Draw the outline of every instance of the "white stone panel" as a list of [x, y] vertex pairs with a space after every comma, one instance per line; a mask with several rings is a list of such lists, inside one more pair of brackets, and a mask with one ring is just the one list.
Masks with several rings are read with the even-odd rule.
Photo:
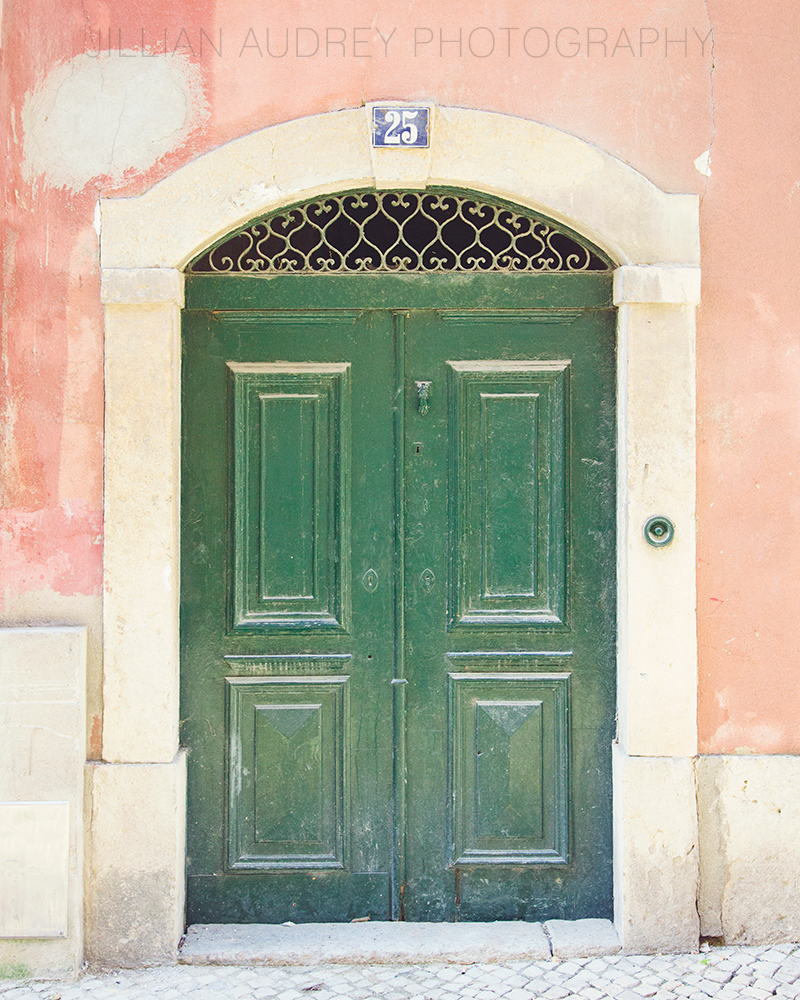
[[699, 910], [703, 935], [723, 938], [727, 944], [762, 944], [800, 940], [800, 756], [704, 756], [698, 759], [698, 799], [700, 826], [700, 877]]
[[182, 752], [169, 764], [91, 764], [87, 766], [88, 830], [87, 844], [86, 959], [123, 967], [145, 963], [174, 962], [183, 930], [186, 778], [185, 756]]
[[696, 905], [699, 861], [694, 762], [685, 758], [630, 757], [614, 746], [614, 862], [616, 927], [624, 950], [630, 953], [680, 952], [697, 950], [699, 925]]
[[1, 802], [0, 807], [0, 858], [2, 862], [0, 873], [0, 938], [32, 938], [66, 937], [68, 928], [68, 906], [70, 807], [69, 802]]
[[651, 264], [666, 261], [696, 265], [699, 259], [698, 206], [696, 196], [666, 194], [633, 169], [601, 150], [571, 135], [538, 123], [518, 118], [458, 108], [439, 108], [429, 183], [459, 183], [467, 187], [509, 196], [564, 222], [606, 249], [619, 263]]
[[[618, 390], [618, 551], [619, 571], [618, 612], [618, 677], [619, 739], [624, 751], [632, 755], [692, 757], [697, 749], [696, 695], [697, 683], [695, 557], [695, 365], [694, 306], [662, 304], [623, 304], [619, 307]], [[675, 524], [673, 542], [662, 548], [650, 546], [644, 536], [644, 524], [654, 515], [665, 515]]]
[[698, 199], [696, 195], [666, 194], [630, 167], [594, 146], [548, 126], [510, 116], [470, 109], [436, 108], [430, 150], [384, 150], [385, 155], [372, 159], [366, 107], [320, 115], [274, 126], [230, 142], [190, 163], [140, 197], [101, 202], [103, 268], [182, 267], [200, 251], [250, 219], [298, 199], [325, 193], [407, 180], [415, 186], [442, 184], [491, 193], [544, 212], [567, 224], [605, 248], [618, 262], [649, 265], [667, 261], [696, 267], [699, 259]]
[[162, 267], [182, 267], [199, 251], [247, 221], [281, 205], [313, 194], [374, 185], [363, 108], [313, 117], [268, 128], [229, 143], [192, 162], [139, 197], [101, 201], [102, 225], [101, 262], [105, 268]]
[[83, 627], [0, 628], [0, 863], [0, 962], [25, 966], [32, 975], [75, 975], [82, 959], [83, 935], [83, 774], [86, 756], [86, 692], [87, 632]]

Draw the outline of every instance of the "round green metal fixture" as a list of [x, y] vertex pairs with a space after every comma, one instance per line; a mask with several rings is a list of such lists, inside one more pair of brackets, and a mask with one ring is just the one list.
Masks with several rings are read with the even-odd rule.
[[670, 544], [673, 538], [675, 529], [671, 520], [663, 515], [659, 515], [651, 517], [647, 520], [644, 526], [644, 537], [649, 544], [656, 547], [662, 547]]

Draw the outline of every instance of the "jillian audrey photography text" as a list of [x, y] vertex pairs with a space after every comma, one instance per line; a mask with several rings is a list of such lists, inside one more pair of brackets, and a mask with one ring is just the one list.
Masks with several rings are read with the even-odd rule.
[[450, 26], [380, 27], [331, 25], [320, 27], [311, 25], [247, 27], [236, 29], [176, 26], [155, 29], [144, 27], [107, 27], [93, 31], [88, 53], [96, 57], [149, 58], [181, 55], [199, 58], [234, 58], [254, 60], [312, 59], [321, 60], [362, 59], [480, 59], [631, 59], [702, 58], [710, 55], [713, 40], [710, 28], [681, 25], [650, 25], [540, 26]]

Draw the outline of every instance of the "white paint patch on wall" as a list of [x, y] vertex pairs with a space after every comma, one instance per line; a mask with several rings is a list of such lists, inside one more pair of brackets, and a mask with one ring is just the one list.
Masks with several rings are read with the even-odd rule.
[[702, 153], [694, 160], [694, 164], [697, 170], [706, 177], [711, 177], [710, 154], [710, 149]]
[[79, 191], [93, 178], [106, 177], [116, 183], [129, 171], [146, 171], [163, 155], [180, 145], [209, 114], [199, 69], [183, 55], [145, 59], [140, 52], [114, 54], [96, 58], [84, 53], [57, 67], [27, 96], [22, 112], [24, 136], [24, 170], [29, 181], [43, 175], [48, 185]]

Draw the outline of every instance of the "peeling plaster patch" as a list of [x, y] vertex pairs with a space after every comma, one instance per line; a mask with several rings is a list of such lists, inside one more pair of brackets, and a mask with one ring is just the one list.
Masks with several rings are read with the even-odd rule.
[[694, 160], [694, 164], [697, 170], [703, 175], [707, 177], [711, 177], [710, 158], [710, 149], [702, 153]]
[[0, 511], [0, 564], [3, 568], [3, 589], [0, 593], [0, 612], [20, 594], [48, 589], [65, 596], [99, 594], [102, 577], [102, 513], [94, 510], [82, 499], [64, 499], [55, 507], [33, 511], [10, 509]]
[[[734, 749], [712, 750], [706, 752], [738, 755], [775, 754], [782, 752], [778, 749], [786, 743], [787, 736], [786, 727], [780, 725], [758, 724], [753, 713], [740, 713], [736, 718], [731, 711], [731, 688], [715, 693], [716, 704], [725, 717], [708, 742], [709, 746], [720, 747], [734, 747]], [[752, 745], [738, 744], [744, 735], [752, 740]]]
[[267, 203], [277, 200], [281, 193], [280, 188], [274, 184], [268, 185], [262, 181], [247, 188], [242, 189], [230, 198], [230, 204], [237, 209], [243, 209], [258, 208]]
[[180, 55], [158, 59], [142, 59], [139, 53], [128, 53], [138, 58], [98, 58], [83, 54], [55, 68], [26, 98], [22, 113], [24, 136], [24, 171], [29, 181], [43, 174], [50, 186], [80, 190], [94, 177], [106, 177], [119, 182], [128, 170], [146, 171], [162, 156], [182, 143], [208, 114], [199, 69]]
[[727, 447], [737, 445], [738, 439], [735, 435], [735, 429], [733, 407], [730, 399], [723, 399], [708, 407], [704, 416], [700, 417], [700, 423], [704, 426], [707, 421], [716, 424], [716, 432], [719, 436], [720, 443]]
[[748, 294], [753, 303], [758, 320], [767, 325], [775, 327], [780, 323], [779, 317], [761, 294], [754, 292], [749, 292]]

